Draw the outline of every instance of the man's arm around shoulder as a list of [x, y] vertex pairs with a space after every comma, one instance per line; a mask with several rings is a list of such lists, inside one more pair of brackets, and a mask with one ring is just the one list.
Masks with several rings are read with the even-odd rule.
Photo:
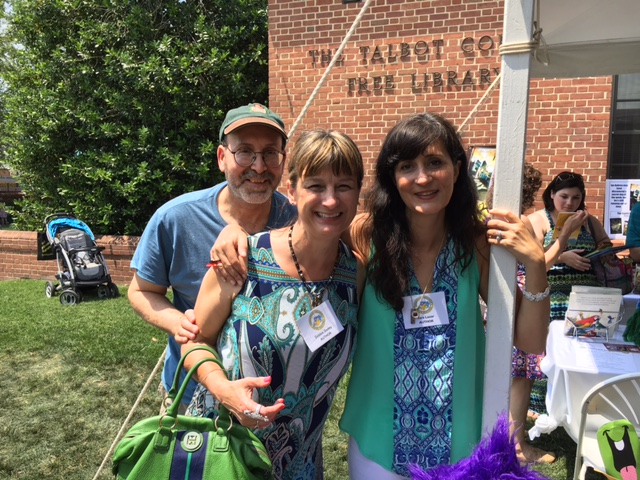
[[166, 296], [167, 288], [144, 280], [135, 273], [128, 290], [128, 298], [133, 308], [144, 320], [174, 337], [177, 342], [182, 344], [190, 340], [194, 340], [200, 329], [172, 304]]

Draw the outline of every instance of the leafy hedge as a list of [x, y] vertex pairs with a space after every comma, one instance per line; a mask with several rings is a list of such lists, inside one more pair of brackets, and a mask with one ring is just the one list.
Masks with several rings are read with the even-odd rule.
[[55, 211], [70, 211], [89, 224], [96, 233], [139, 235], [155, 209], [173, 196], [217, 183], [221, 178], [216, 159], [217, 131], [227, 109], [255, 101], [266, 103], [268, 94], [267, 0], [10, 0], [5, 6], [6, 29], [0, 29], [0, 96], [0, 162], [8, 164], [17, 175], [26, 198], [18, 203], [14, 218], [19, 229], [40, 229], [44, 216]]

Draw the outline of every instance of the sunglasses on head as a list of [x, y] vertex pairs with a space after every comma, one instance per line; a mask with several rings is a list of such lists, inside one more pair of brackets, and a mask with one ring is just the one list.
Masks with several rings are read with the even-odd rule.
[[577, 179], [582, 181], [582, 176], [579, 174], [574, 173], [570, 172], [564, 172], [560, 174], [556, 177], [557, 182], [558, 181], [563, 182], [574, 179]]

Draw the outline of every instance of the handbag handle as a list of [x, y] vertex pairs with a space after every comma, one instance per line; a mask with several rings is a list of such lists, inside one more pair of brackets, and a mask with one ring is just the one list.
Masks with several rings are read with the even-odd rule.
[[[172, 387], [168, 393], [168, 398], [171, 398], [173, 401], [172, 405], [167, 409], [167, 416], [176, 417], [182, 398], [190, 380], [200, 366], [205, 363], [210, 362], [216, 363], [226, 375], [226, 371], [220, 359], [219, 355], [213, 348], [203, 345], [201, 346], [197, 346], [191, 349], [182, 356], [177, 366]], [[205, 350], [214, 355], [214, 359], [210, 357], [199, 360], [187, 373], [179, 388], [178, 387], [180, 383], [180, 374], [183, 368], [187, 356], [192, 352], [198, 350]], [[221, 411], [220, 413], [225, 413]]]
[[591, 216], [589, 215], [587, 219], [588, 228], [589, 232], [594, 240], [596, 247], [594, 247], [598, 250], [602, 248], [605, 244], [602, 243], [606, 241], [606, 245], [610, 246], [613, 244], [612, 243], [610, 239], [606, 234], [602, 239], [598, 240], [595, 239], [595, 231], [593, 225]]

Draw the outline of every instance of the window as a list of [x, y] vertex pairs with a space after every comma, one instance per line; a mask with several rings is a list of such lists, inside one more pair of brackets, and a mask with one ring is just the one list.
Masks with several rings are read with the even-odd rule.
[[614, 79], [610, 142], [608, 168], [608, 179], [640, 179], [640, 74], [625, 74], [616, 76]]

